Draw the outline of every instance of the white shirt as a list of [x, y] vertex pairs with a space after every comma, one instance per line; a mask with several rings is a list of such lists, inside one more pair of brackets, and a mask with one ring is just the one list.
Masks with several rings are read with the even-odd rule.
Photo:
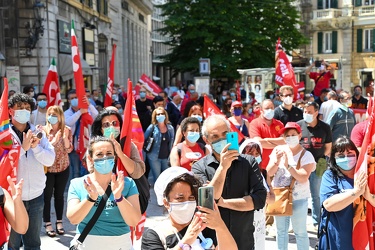
[[46, 112], [44, 113], [40, 112], [39, 109], [33, 110], [30, 118], [30, 123], [34, 125], [34, 126], [38, 125], [42, 125], [42, 126], [46, 125], [46, 115], [47, 110], [45, 110]]
[[324, 102], [323, 102], [320, 108], [319, 113], [320, 114], [323, 116], [322, 119], [323, 122], [327, 123], [329, 115], [333, 110], [340, 107], [341, 105], [338, 101], [334, 100], [329, 100]]

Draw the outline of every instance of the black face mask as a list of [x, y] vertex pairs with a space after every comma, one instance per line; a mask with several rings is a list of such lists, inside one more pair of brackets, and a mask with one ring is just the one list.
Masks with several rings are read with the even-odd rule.
[[229, 103], [226, 105], [230, 108], [231, 107], [231, 103]]

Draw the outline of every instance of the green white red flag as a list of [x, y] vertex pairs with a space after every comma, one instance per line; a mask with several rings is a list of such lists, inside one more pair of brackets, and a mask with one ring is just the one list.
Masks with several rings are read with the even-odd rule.
[[[89, 103], [86, 97], [83, 77], [79, 51], [77, 39], [75, 33], [74, 26], [74, 22], [72, 19], [71, 30], [71, 36], [72, 58], [73, 68], [75, 84], [76, 84], [76, 93], [78, 100], [78, 108], [83, 109], [88, 109]], [[87, 112], [82, 114], [80, 118], [80, 126], [75, 129], [79, 129], [78, 144], [78, 148], [77, 152], [80, 156], [80, 159], [82, 159], [85, 153], [88, 146], [91, 132], [91, 127], [93, 120], [90, 114]]]
[[104, 101], [104, 107], [107, 107], [112, 105], [112, 97], [114, 86], [114, 76], [115, 66], [115, 62], [116, 44], [113, 44], [112, 51], [112, 56], [110, 64], [109, 74], [108, 78], [107, 87], [106, 93]]
[[42, 92], [46, 94], [47, 96], [47, 108], [51, 106], [57, 105], [58, 106], [63, 107], [63, 103], [61, 99], [61, 97], [57, 70], [56, 66], [55, 59], [53, 58], [46, 78]]

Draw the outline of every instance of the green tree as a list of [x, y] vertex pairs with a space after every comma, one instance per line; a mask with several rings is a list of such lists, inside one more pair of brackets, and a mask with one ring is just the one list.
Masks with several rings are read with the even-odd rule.
[[279, 36], [282, 41], [282, 45], [287, 51], [309, 41], [300, 33], [298, 27], [303, 24], [299, 22], [299, 14], [292, 0], [257, 0], [253, 1], [241, 0], [170, 0], [167, 4], [157, 6], [162, 9], [163, 16], [167, 17], [164, 28], [158, 30], [164, 35], [171, 37], [167, 44], [171, 46], [171, 53], [162, 57], [166, 64], [178, 72], [189, 72], [198, 73], [198, 58], [211, 58], [211, 77], [225, 77], [238, 78], [237, 69], [243, 68], [266, 67], [274, 67], [275, 45]]

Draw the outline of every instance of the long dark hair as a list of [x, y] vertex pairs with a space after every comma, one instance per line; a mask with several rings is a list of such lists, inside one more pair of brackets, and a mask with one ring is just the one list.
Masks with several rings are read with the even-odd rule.
[[335, 178], [339, 177], [343, 179], [344, 176], [336, 162], [335, 155], [335, 154], [339, 152], [340, 153], [344, 152], [347, 150], [354, 150], [356, 153], [356, 157], [358, 160], [359, 152], [355, 145], [348, 137], [344, 136], [340, 136], [334, 143], [332, 147], [330, 158], [330, 168]]
[[[114, 110], [109, 110], [103, 109], [103, 111], [99, 113], [97, 117], [95, 119], [92, 125], [92, 131], [91, 136], [103, 136], [103, 134], [101, 130], [102, 128], [102, 122], [103, 118], [107, 116], [114, 115], [118, 118], [120, 124], [120, 128], [122, 128], [123, 121], [121, 115], [117, 112]], [[116, 139], [118, 142], [119, 140], [120, 134]]]

